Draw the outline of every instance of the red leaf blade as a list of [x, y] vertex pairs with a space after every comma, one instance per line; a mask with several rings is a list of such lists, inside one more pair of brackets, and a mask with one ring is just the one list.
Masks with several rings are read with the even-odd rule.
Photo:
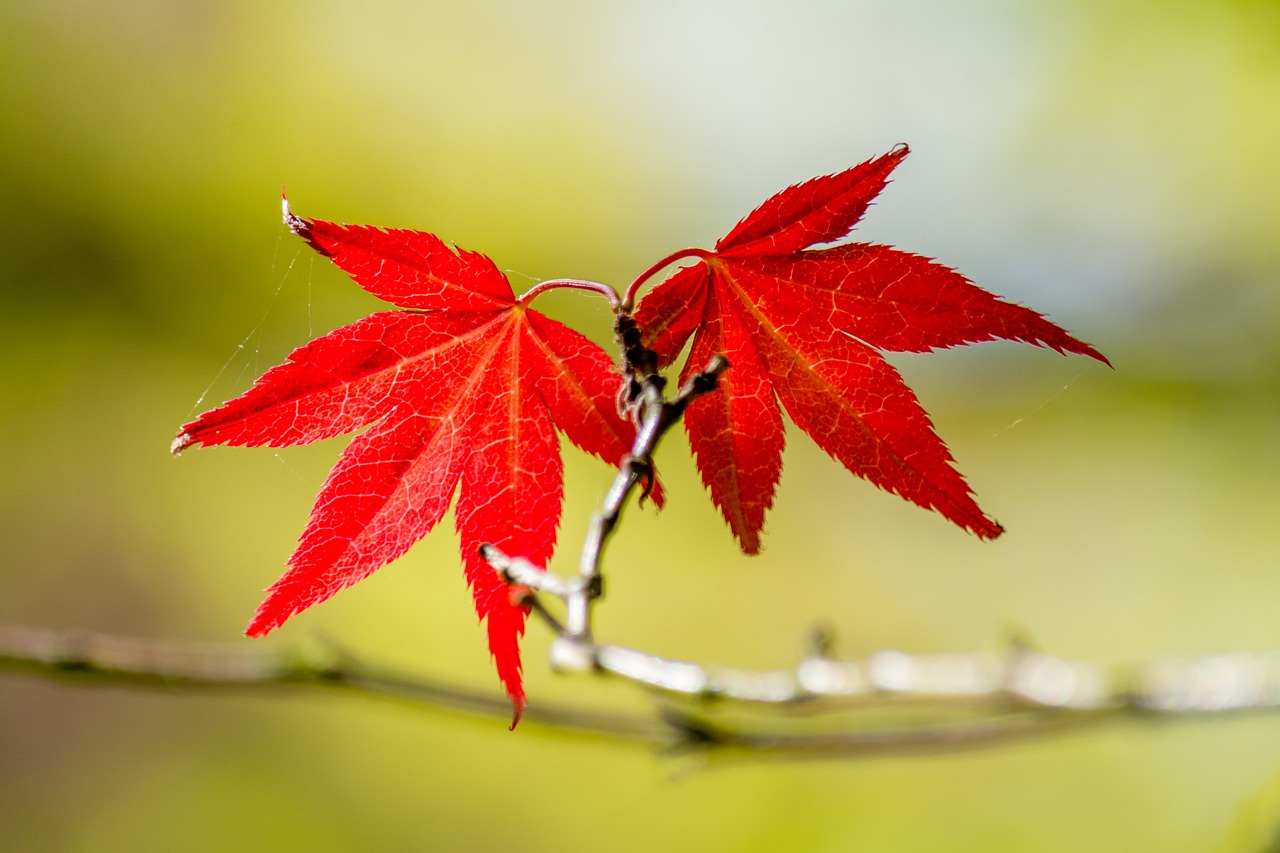
[[731, 365], [716, 397], [691, 404], [685, 422], [704, 483], [745, 551], [752, 554], [781, 469], [782, 431], [780, 407], [823, 448], [852, 472], [946, 518], [983, 538], [997, 537], [1003, 529], [983, 513], [912, 392], [876, 349], [920, 351], [997, 339], [1021, 341], [1107, 361], [1100, 352], [1029, 309], [998, 299], [942, 264], [885, 246], [848, 244], [812, 251], [809, 246], [842, 238], [861, 217], [908, 151], [903, 146], [843, 172], [797, 184], [774, 195], [739, 223], [696, 267], [683, 269], [658, 286], [639, 303], [635, 315], [664, 365], [674, 360], [689, 338], [693, 338], [686, 376], [713, 352], [726, 353]]
[[888, 153], [836, 174], [815, 178], [787, 188], [768, 199], [716, 244], [716, 253], [723, 257], [741, 257], [749, 255], [786, 255], [816, 244], [827, 243], [843, 238], [862, 216], [874, 198], [883, 190], [889, 175], [910, 151], [902, 144]]
[[660, 367], [667, 367], [677, 358], [688, 339], [695, 333], [699, 324], [709, 313], [706, 306], [711, 281], [708, 266], [700, 262], [693, 266], [680, 269], [646, 295], [637, 306], [634, 317], [643, 331], [646, 345], [658, 353]]
[[450, 419], [428, 426], [415, 419], [406, 419], [389, 425], [385, 423], [358, 438], [344, 453], [320, 491], [307, 526], [283, 576], [272, 587], [245, 631], [250, 636], [263, 636], [281, 625], [291, 616], [321, 602], [401, 556], [440, 521], [451, 503], [464, 459], [459, 433], [464, 427]]
[[483, 448], [483, 452], [472, 452], [462, 475], [456, 517], [465, 572], [478, 616], [486, 622], [489, 648], [500, 678], [512, 699], [517, 720], [525, 706], [518, 641], [523, 632], [527, 610], [512, 605], [508, 586], [478, 554], [479, 543], [490, 542], [508, 554], [522, 555], [537, 566], [545, 566], [554, 550], [563, 494], [559, 447], [548, 410], [525, 377], [529, 367], [522, 363], [528, 352], [518, 341], [527, 332], [514, 328], [511, 344], [494, 370], [488, 372], [478, 398], [496, 400], [499, 404], [485, 407], [472, 446]]
[[685, 412], [686, 429], [701, 477], [745, 554], [760, 552], [759, 535], [767, 510], [771, 507], [781, 472], [781, 455], [784, 443], [783, 423], [763, 358], [745, 327], [751, 320], [740, 315], [741, 307], [732, 305], [733, 295], [714, 292], [708, 295], [708, 321], [695, 340], [682, 379], [686, 380], [718, 353], [725, 355], [732, 367], [720, 380], [719, 392], [696, 399]]
[[735, 260], [735, 269], [754, 276], [758, 305], [779, 325], [830, 325], [879, 349], [891, 351], [921, 351], [1000, 339], [1048, 347], [1061, 353], [1074, 352], [1110, 364], [1102, 354], [1030, 309], [999, 299], [951, 269], [929, 259], [880, 245], [854, 243], [785, 257]]
[[490, 315], [474, 314], [433, 318], [429, 324], [418, 314], [403, 312], [380, 312], [328, 334], [294, 351], [285, 363], [267, 371], [246, 394], [205, 413], [183, 427], [172, 448], [176, 453], [194, 444], [281, 447], [307, 443], [357, 430], [382, 417], [393, 403], [411, 400], [423, 405], [439, 398], [426, 390], [428, 385], [439, 385], [442, 376], [447, 379], [451, 348], [476, 335]]
[[772, 347], [769, 359], [774, 386], [791, 419], [822, 448], [851, 472], [922, 507], [936, 511], [953, 522], [983, 538], [996, 538], [1004, 529], [981, 511], [922, 407], [896, 371], [875, 350], [847, 337], [836, 336], [823, 344], [821, 357], [792, 347], [795, 342], [780, 335], [766, 335]]
[[517, 721], [525, 705], [518, 646], [527, 611], [510, 603], [508, 587], [477, 554], [484, 541], [543, 566], [553, 553], [563, 500], [562, 471], [556, 428], [585, 450], [616, 465], [634, 442], [634, 427], [617, 413], [615, 401], [621, 380], [607, 355], [584, 337], [514, 301], [507, 279], [483, 255], [453, 250], [433, 235], [300, 219], [285, 211], [288, 224], [372, 293], [415, 310], [381, 312], [315, 340], [263, 375], [247, 393], [187, 424], [175, 441], [175, 451], [194, 444], [293, 445], [370, 426], [340, 457], [320, 493], [287, 571], [272, 587], [247, 630], [259, 636], [399, 557], [441, 520], [457, 492], [456, 516], [465, 573], [501, 680], [511, 698]]
[[404, 308], [449, 311], [494, 311], [513, 304], [515, 300], [507, 279], [487, 257], [479, 253], [450, 248], [435, 234], [405, 229], [384, 229], [363, 225], [345, 225], [296, 217], [286, 208], [285, 223], [299, 236], [349, 274], [357, 284], [382, 299]]

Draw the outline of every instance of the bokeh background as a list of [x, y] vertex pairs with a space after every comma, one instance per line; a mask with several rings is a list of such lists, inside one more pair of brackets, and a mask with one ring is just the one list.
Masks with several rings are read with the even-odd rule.
[[[909, 143], [914, 151], [857, 233], [941, 259], [996, 293], [1035, 307], [1109, 354], [1117, 369], [1004, 343], [898, 359], [986, 507], [1010, 532], [988, 544], [855, 479], [794, 432], [762, 557], [741, 558], [700, 487], [681, 438], [661, 451], [671, 501], [662, 516], [632, 512], [609, 560], [610, 586], [598, 623], [606, 639], [703, 661], [759, 666], [792, 664], [813, 624], [834, 626], [842, 653], [995, 649], [1015, 629], [1051, 653], [1109, 662], [1280, 646], [1280, 238], [1280, 4], [1258, 0], [771, 2], [91, 2], [47, 0], [0, 4], [0, 622], [231, 643], [282, 566], [341, 441], [300, 449], [166, 451], [179, 423], [235, 394], [309, 337], [363, 316], [377, 304], [284, 231], [277, 204], [286, 183], [296, 211], [328, 219], [422, 228], [493, 256], [521, 290], [542, 277], [577, 276], [622, 284], [673, 248], [709, 244], [776, 189]], [[250, 698], [83, 688], [0, 674], [0, 848], [10, 851], [572, 849], [1199, 851], [1264, 835], [1280, 759], [1280, 719], [1260, 717], [1155, 727], [1132, 725], [970, 754], [847, 762], [700, 764], [351, 698], [289, 694]], [[447, 523], [400, 561], [257, 643], [292, 644], [323, 634], [374, 660], [496, 689]], [[533, 625], [525, 648], [530, 696], [648, 708], [642, 693], [545, 672], [546, 633]], [[572, 452], [559, 566], [570, 566], [589, 511], [607, 486], [608, 470]], [[537, 306], [606, 340], [603, 307], [556, 293]]]

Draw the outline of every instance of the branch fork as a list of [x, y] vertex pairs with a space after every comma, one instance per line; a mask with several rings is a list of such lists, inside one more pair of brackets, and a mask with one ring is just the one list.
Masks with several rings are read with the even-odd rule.
[[[690, 379], [670, 402], [665, 397], [666, 380], [657, 373], [657, 355], [642, 344], [639, 331], [629, 314], [621, 313], [614, 328], [624, 355], [623, 371], [627, 378], [623, 403], [638, 425], [631, 451], [621, 460], [618, 472], [599, 509], [593, 513], [582, 548], [577, 575], [565, 578], [543, 570], [523, 557], [507, 555], [488, 542], [480, 547], [480, 555], [509, 584], [518, 585], [518, 600], [532, 609], [557, 635], [550, 652], [553, 669], [575, 671], [616, 670], [601, 659], [613, 653], [595, 643], [591, 628], [592, 606], [603, 594], [602, 564], [605, 548], [621, 517], [622, 509], [639, 486], [641, 502], [647, 497], [655, 481], [654, 450], [665, 433], [680, 420], [690, 401], [716, 390], [719, 378], [730, 366], [723, 355], [715, 355], [703, 370]], [[542, 602], [544, 595], [562, 600], [564, 608], [564, 621], [557, 619]]]

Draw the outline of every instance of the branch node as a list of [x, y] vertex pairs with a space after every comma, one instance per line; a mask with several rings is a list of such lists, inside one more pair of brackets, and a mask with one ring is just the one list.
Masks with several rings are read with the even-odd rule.
[[512, 583], [508, 580], [509, 586], [509, 601], [512, 606], [532, 608], [537, 598], [535, 591], [527, 585]]
[[558, 672], [590, 672], [597, 669], [596, 648], [590, 640], [570, 637], [561, 635], [551, 643], [549, 655], [551, 668]]
[[[656, 481], [655, 470], [651, 458], [629, 454], [623, 459], [622, 468], [625, 473], [634, 478], [641, 484], [641, 493], [638, 499], [638, 504], [642, 507], [650, 497]], [[612, 524], [605, 530], [606, 534], [611, 531]]]
[[834, 627], [828, 623], [822, 623], [814, 626], [808, 639], [809, 657], [819, 659], [831, 659], [834, 655], [836, 639], [836, 633]]
[[632, 315], [624, 310], [618, 313], [615, 322], [615, 336], [622, 354], [624, 373], [629, 377], [627, 397], [630, 404], [640, 396], [642, 380], [651, 380], [660, 383], [660, 389], [666, 381], [658, 375], [658, 354], [644, 343], [642, 331]]

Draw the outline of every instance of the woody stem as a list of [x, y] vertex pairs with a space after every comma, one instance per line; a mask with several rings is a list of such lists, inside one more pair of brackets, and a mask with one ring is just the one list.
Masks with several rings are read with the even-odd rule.
[[561, 667], [590, 668], [596, 665], [597, 648], [591, 633], [591, 609], [593, 601], [601, 595], [603, 585], [602, 564], [605, 548], [617, 526], [623, 510], [637, 486], [643, 486], [646, 495], [656, 482], [652, 455], [662, 436], [681, 419], [686, 408], [692, 400], [716, 389], [719, 377], [730, 365], [722, 355], [715, 355], [704, 370], [690, 379], [672, 401], [666, 400], [663, 391], [666, 381], [654, 371], [634, 378], [639, 386], [631, 400], [637, 421], [637, 433], [630, 453], [625, 457], [600, 509], [593, 514], [581, 554], [577, 583], [570, 584], [565, 594], [566, 620], [552, 649], [553, 663]]

